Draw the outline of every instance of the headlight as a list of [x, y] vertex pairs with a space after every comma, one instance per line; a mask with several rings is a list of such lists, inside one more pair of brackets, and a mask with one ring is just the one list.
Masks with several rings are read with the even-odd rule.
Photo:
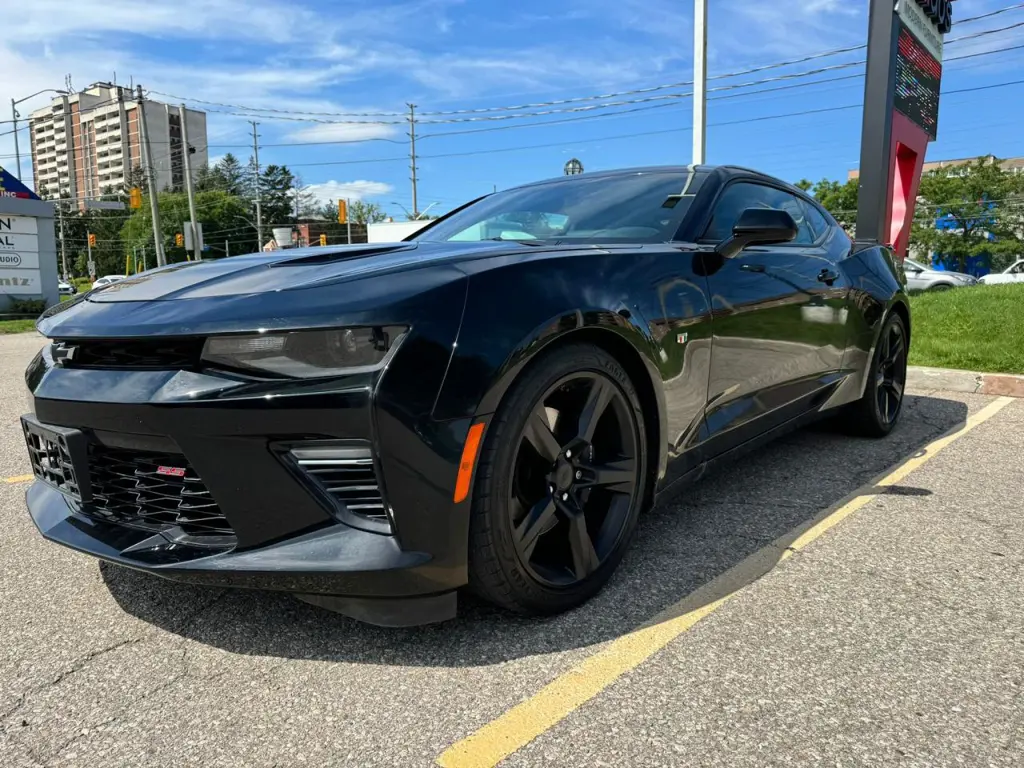
[[209, 337], [205, 343], [202, 355], [203, 362], [219, 367], [258, 374], [298, 378], [315, 378], [372, 371], [383, 367], [393, 353], [407, 329], [399, 326], [302, 331], [231, 336]]

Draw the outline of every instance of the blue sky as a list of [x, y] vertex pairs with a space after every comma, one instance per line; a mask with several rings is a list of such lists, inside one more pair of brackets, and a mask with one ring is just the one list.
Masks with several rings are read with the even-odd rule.
[[[156, 92], [263, 109], [322, 113], [401, 112], [410, 100], [426, 113], [551, 101], [676, 83], [691, 79], [692, 9], [688, 0], [388, 0], [359, 5], [323, 0], [77, 0], [33, 0], [5, 19], [5, 35], [0, 44], [0, 104], [42, 88], [60, 88], [67, 72], [79, 88], [99, 79], [133, 80]], [[566, 160], [577, 156], [588, 170], [690, 161], [691, 101], [681, 97], [599, 110], [496, 121], [427, 124], [446, 117], [424, 117], [419, 129], [420, 206], [439, 212], [492, 189], [559, 174]], [[742, 89], [716, 92], [709, 103], [708, 161], [747, 164], [788, 179], [842, 177], [859, 162], [860, 109], [863, 80], [846, 79], [760, 95]], [[323, 199], [341, 194], [375, 200], [396, 214], [411, 204], [405, 126], [355, 122], [371, 118], [321, 117], [346, 123], [320, 123], [273, 119], [260, 116], [261, 162], [287, 164]], [[712, 76], [865, 42], [868, 0], [709, 0], [709, 69]], [[1024, 154], [1021, 122], [1024, 85], [946, 96], [942, 103], [939, 140], [929, 148], [929, 160], [992, 152], [1004, 156]], [[947, 63], [944, 89], [970, 88], [1021, 79], [1024, 48]], [[195, 105], [209, 110], [209, 152], [213, 159], [229, 151], [248, 159], [248, 118], [216, 112], [224, 107]], [[948, 45], [946, 59], [1024, 44], [1024, 27]], [[710, 84], [719, 87], [857, 60], [857, 52]], [[1023, 9], [954, 29], [949, 38], [1024, 22]], [[957, 0], [954, 18], [961, 19], [1016, 4], [1013, 0]], [[0, 137], [0, 163], [13, 167], [11, 136]], [[855, 66], [805, 79], [822, 80], [863, 72]], [[830, 111], [768, 121], [765, 116], [823, 108]], [[610, 101], [688, 92], [678, 88], [618, 98]], [[603, 103], [588, 101], [553, 107], [563, 109]], [[614, 112], [638, 107], [657, 107], [616, 116]], [[46, 100], [23, 104], [23, 115]]]

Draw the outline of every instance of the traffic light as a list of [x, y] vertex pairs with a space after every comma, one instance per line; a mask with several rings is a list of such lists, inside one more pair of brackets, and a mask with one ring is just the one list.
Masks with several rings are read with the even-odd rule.
[[319, 238], [319, 242], [320, 246], [326, 246], [327, 244], [327, 238], [326, 234], [320, 234]]
[[338, 223], [343, 224], [347, 223], [347, 201], [343, 200], [338, 200]]
[[181, 233], [177, 233], [175, 236], [175, 245], [180, 248], [180, 247], [184, 247], [184, 235]]
[[129, 204], [131, 209], [136, 209], [141, 208], [142, 202], [142, 194], [140, 188], [134, 186], [130, 191], [130, 196]]
[[96, 235], [92, 233], [88, 233], [88, 245], [91, 247], [95, 247], [97, 242]]

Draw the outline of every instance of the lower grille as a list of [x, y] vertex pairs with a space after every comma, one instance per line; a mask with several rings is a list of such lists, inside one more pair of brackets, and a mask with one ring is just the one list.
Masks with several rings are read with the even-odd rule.
[[91, 503], [83, 505], [82, 512], [97, 519], [156, 530], [177, 526], [190, 535], [233, 535], [233, 530], [201, 479], [182, 455], [137, 451], [90, 444], [88, 454], [92, 498]]
[[334, 443], [308, 444], [292, 447], [289, 452], [291, 458], [303, 474], [339, 507], [356, 516], [390, 527], [389, 520], [369, 445], [364, 443]]

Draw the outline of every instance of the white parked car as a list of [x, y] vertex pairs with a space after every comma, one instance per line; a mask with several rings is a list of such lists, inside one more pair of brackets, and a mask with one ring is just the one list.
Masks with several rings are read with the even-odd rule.
[[974, 285], [979, 281], [971, 275], [962, 273], [932, 269], [912, 260], [906, 259], [903, 264], [906, 277], [908, 290], [925, 291], [940, 291], [954, 288]]
[[980, 282], [987, 285], [1013, 283], [1017, 282], [1024, 283], [1024, 259], [1020, 259], [1003, 272], [986, 275], [980, 278]]
[[77, 289], [74, 284], [63, 280], [60, 280], [58, 284], [58, 291], [59, 295], [73, 295], [77, 293]]
[[126, 275], [106, 275], [96, 280], [92, 285], [92, 289], [99, 288], [119, 281], [125, 279]]

